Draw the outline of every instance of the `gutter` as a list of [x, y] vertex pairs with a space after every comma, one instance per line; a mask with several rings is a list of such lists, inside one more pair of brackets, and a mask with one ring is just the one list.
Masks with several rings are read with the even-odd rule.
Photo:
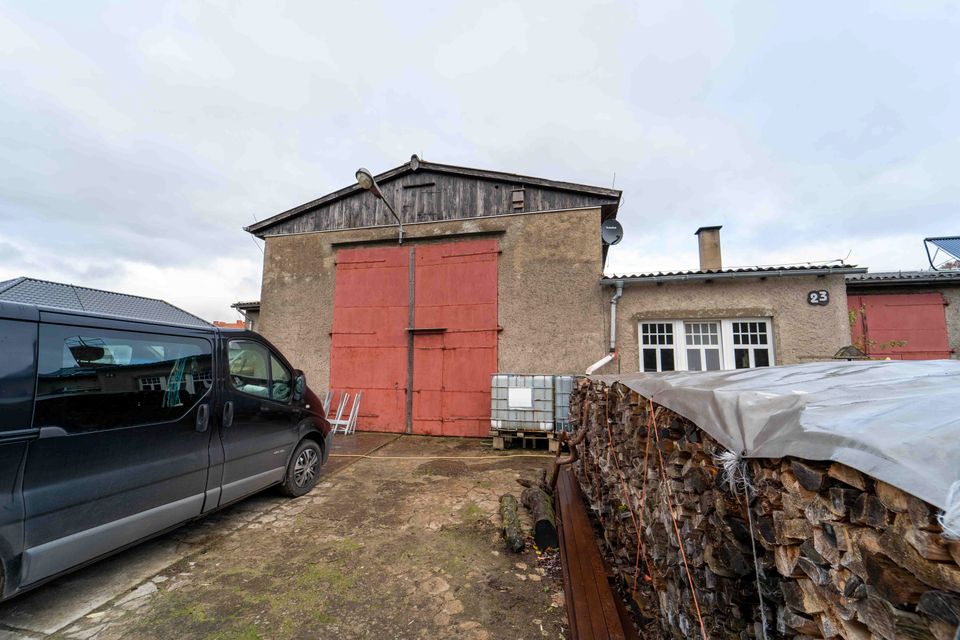
[[617, 357], [616, 348], [616, 328], [617, 306], [619, 300], [623, 294], [624, 280], [619, 280], [614, 283], [616, 287], [616, 291], [610, 302], [611, 306], [610, 317], [610, 336], [609, 353], [605, 356], [590, 366], [586, 371], [586, 375], [591, 375], [596, 371], [613, 360]]

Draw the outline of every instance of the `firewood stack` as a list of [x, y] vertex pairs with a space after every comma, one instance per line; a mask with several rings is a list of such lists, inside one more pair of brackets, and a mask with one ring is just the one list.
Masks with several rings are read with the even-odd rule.
[[[655, 637], [701, 638], [700, 618], [708, 638], [763, 638], [755, 569], [759, 567], [768, 638], [824, 638], [953, 640], [960, 621], [960, 543], [943, 540], [934, 506], [841, 464], [793, 459], [749, 459], [747, 469], [753, 488], [750, 525], [744, 494], [729, 487], [718, 459], [725, 449], [697, 426], [665, 408], [653, 404], [662, 470], [656, 438], [651, 435], [646, 463], [649, 401], [621, 384], [580, 379], [571, 398], [571, 421], [575, 427], [588, 429], [575, 472], [599, 522], [611, 561], [642, 615], [659, 623]], [[637, 525], [645, 552], [638, 560]], [[689, 576], [677, 541], [677, 528], [683, 544]]]

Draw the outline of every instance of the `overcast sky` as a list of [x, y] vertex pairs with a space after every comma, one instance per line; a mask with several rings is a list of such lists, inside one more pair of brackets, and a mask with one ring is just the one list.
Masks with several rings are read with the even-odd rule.
[[237, 318], [229, 303], [259, 297], [262, 253], [241, 227], [349, 184], [358, 165], [384, 172], [418, 153], [426, 160], [598, 185], [622, 188], [625, 240], [611, 250], [608, 273], [697, 268], [695, 228], [721, 223], [725, 267], [842, 259], [877, 270], [924, 268], [923, 236], [960, 234], [960, 15], [956, 2], [896, 2], [482, 2], [45, 2], [25, 0], [0, 7], [0, 279], [25, 275], [162, 298], [211, 320]]

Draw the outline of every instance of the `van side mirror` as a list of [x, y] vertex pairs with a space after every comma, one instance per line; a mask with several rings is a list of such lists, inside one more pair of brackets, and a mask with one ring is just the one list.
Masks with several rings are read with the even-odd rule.
[[303, 400], [306, 388], [306, 383], [305, 376], [302, 371], [297, 370], [295, 372], [293, 394], [294, 401], [298, 402]]

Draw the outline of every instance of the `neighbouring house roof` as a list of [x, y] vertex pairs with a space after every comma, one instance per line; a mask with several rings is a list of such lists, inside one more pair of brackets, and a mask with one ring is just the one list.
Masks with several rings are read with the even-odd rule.
[[960, 286], [960, 270], [949, 270], [941, 271], [927, 270], [921, 271], [867, 272], [869, 273], [851, 274], [846, 276], [848, 288], [875, 286], [914, 286], [943, 284], [953, 286]]
[[729, 278], [770, 278], [796, 276], [861, 274], [867, 272], [866, 268], [843, 264], [838, 265], [823, 264], [819, 265], [746, 267], [714, 270], [698, 270], [615, 275], [604, 276], [601, 281], [609, 283], [620, 281], [627, 283], [653, 283], [714, 280]]
[[214, 320], [212, 324], [217, 327], [222, 328], [226, 328], [241, 329], [245, 328], [245, 324], [243, 320], [239, 320], [230, 322], [226, 321], [218, 321]]
[[[397, 178], [414, 172], [452, 175], [481, 180], [503, 182], [558, 191], [594, 196], [604, 199], [603, 212], [603, 219], [615, 218], [622, 191], [614, 189], [534, 177], [511, 173], [456, 166], [423, 161], [418, 158], [414, 161], [409, 162], [374, 176], [377, 183], [381, 186]], [[354, 183], [348, 186], [260, 221], [244, 228], [247, 232], [262, 237], [272, 228], [283, 222], [348, 197], [362, 193], [365, 189]]]
[[56, 309], [89, 312], [124, 318], [190, 326], [211, 327], [210, 323], [171, 304], [162, 300], [24, 277], [0, 282], [0, 300]]
[[230, 307], [241, 311], [259, 311], [260, 307], [260, 301], [258, 300], [256, 301], [241, 301], [234, 303]]

